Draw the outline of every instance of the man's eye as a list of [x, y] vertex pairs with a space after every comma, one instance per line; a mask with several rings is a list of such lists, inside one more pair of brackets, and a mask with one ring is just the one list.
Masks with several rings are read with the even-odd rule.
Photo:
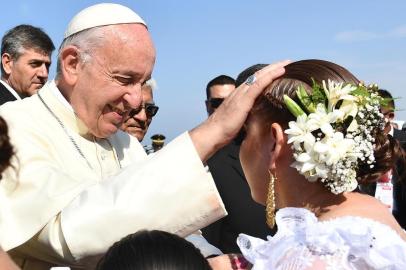
[[41, 66], [41, 63], [37, 62], [32, 62], [28, 64], [30, 65], [30, 66], [34, 68]]
[[133, 80], [132, 79], [132, 78], [123, 77], [119, 76], [116, 76], [115, 79], [120, 83], [124, 85], [126, 85], [131, 84]]

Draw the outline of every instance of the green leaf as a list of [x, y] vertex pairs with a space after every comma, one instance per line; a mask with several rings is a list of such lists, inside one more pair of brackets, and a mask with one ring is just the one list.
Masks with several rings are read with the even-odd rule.
[[305, 114], [305, 113], [299, 105], [292, 99], [289, 96], [285, 95], [284, 96], [284, 102], [290, 112], [296, 117], [301, 116], [299, 115]]
[[366, 88], [362, 86], [358, 86], [355, 90], [350, 93], [355, 96], [368, 97], [370, 96], [370, 93], [367, 88]]
[[312, 79], [313, 83], [313, 91], [311, 97], [313, 104], [315, 104], [317, 108], [317, 104], [323, 104], [326, 108], [327, 102], [327, 97], [325, 91], [324, 93], [324, 89], [321, 88], [320, 85], [315, 82], [314, 79]]
[[297, 90], [296, 93], [300, 101], [305, 108], [309, 113], [311, 113], [315, 112], [315, 107], [313, 103], [311, 98], [307, 93], [305, 89], [302, 85], [299, 85]]

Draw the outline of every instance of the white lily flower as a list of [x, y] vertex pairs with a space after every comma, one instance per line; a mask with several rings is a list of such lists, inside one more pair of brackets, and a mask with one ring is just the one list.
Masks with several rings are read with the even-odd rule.
[[323, 104], [318, 104], [316, 110], [316, 112], [309, 115], [307, 123], [309, 127], [309, 129], [314, 130], [321, 129], [321, 131], [327, 136], [331, 136], [334, 132], [334, 130], [330, 123], [334, 123], [343, 118], [344, 114], [342, 111], [338, 110], [334, 110], [331, 112], [327, 113], [327, 112]]
[[348, 139], [344, 137], [343, 133], [339, 132], [334, 132], [333, 136], [328, 138], [326, 136], [322, 141], [322, 142], [327, 150], [325, 153], [326, 157], [325, 161], [326, 165], [331, 166], [329, 165], [335, 164], [341, 159], [348, 155], [348, 153], [351, 153], [353, 149], [354, 143], [353, 139]]
[[344, 114], [343, 118], [345, 119], [346, 118], [349, 116], [355, 117], [357, 115], [358, 111], [358, 106], [355, 100], [344, 100], [339, 109]]
[[288, 143], [294, 143], [296, 149], [297, 144], [302, 142], [307, 141], [314, 139], [315, 140], [313, 135], [311, 133], [312, 130], [310, 129], [308, 124], [307, 123], [307, 116], [308, 115], [304, 114], [297, 117], [297, 121], [291, 121], [288, 123], [289, 127], [289, 129], [285, 130], [285, 134], [288, 134]]
[[328, 86], [326, 86], [326, 83], [323, 79], [323, 88], [328, 100], [328, 110], [331, 111], [334, 109], [336, 104], [341, 100], [356, 100], [356, 96], [350, 95], [351, 92], [357, 89], [356, 87], [350, 84], [348, 84], [343, 87], [343, 83], [337, 83], [329, 79], [328, 82]]

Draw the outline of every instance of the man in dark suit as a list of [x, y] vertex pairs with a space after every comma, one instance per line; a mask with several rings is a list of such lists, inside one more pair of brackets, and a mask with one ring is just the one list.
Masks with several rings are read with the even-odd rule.
[[[265, 219], [265, 207], [253, 201], [250, 190], [244, 175], [239, 158], [239, 152], [242, 133], [232, 142], [220, 150], [209, 159], [207, 163], [221, 197], [229, 215], [202, 229], [204, 237], [212, 244], [216, 246], [225, 253], [241, 253], [236, 243], [237, 236], [241, 233], [247, 234], [265, 239], [265, 238], [273, 232], [267, 227]], [[209, 116], [236, 87], [234, 79], [226, 75], [222, 75], [215, 78], [209, 82], [206, 88], [206, 108]]]
[[9, 30], [3, 37], [1, 45], [1, 69], [0, 92], [0, 105], [6, 102], [23, 98], [35, 94], [46, 82], [48, 78], [48, 74], [51, 63], [51, 56], [52, 52], [55, 48], [52, 41], [46, 33], [39, 28], [29, 25], [19, 25]]

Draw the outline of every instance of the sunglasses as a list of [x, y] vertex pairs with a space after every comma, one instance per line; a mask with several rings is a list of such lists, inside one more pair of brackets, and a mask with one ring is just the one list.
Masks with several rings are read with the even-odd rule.
[[143, 109], [144, 109], [146, 114], [148, 118], [153, 118], [151, 117], [155, 116], [159, 109], [159, 107], [152, 103], [144, 103], [146, 104], [142, 104], [139, 108], [131, 110], [129, 114], [130, 117], [132, 117], [137, 114]]
[[208, 101], [212, 108], [218, 108], [224, 100], [224, 98], [210, 98]]

